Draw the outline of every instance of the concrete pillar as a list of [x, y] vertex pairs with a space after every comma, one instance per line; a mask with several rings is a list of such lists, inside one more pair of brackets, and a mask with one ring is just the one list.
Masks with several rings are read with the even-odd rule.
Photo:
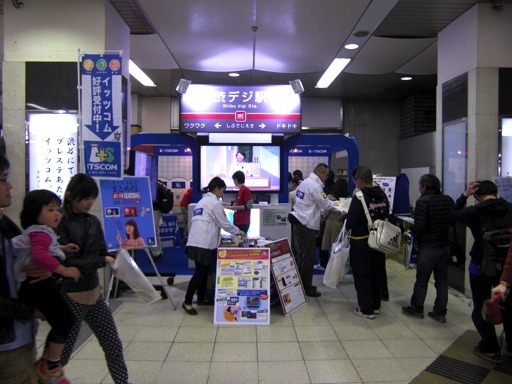
[[3, 133], [7, 148], [7, 155], [11, 163], [10, 178], [14, 186], [12, 206], [6, 210], [10, 217], [17, 220], [26, 188], [26, 167], [25, 122], [26, 118], [25, 97], [25, 62], [77, 62], [79, 49], [91, 54], [106, 50], [123, 50], [123, 75], [129, 79], [128, 61], [130, 54], [130, 30], [108, 0], [47, 0], [25, 2], [22, 8], [16, 8], [9, 2], [4, 3], [4, 51], [3, 74]]

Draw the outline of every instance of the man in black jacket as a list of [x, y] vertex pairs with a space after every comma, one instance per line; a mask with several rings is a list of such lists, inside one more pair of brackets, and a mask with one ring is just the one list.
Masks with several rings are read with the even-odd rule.
[[416, 239], [419, 249], [416, 267], [416, 280], [412, 297], [409, 306], [402, 307], [402, 312], [406, 315], [418, 318], [424, 318], [424, 302], [426, 297], [430, 276], [434, 273], [436, 297], [432, 313], [428, 311], [428, 316], [441, 323], [446, 323], [446, 318], [448, 295], [448, 269], [450, 254], [449, 231], [450, 225], [449, 216], [454, 203], [451, 197], [442, 193], [439, 179], [435, 175], [425, 174], [419, 179], [419, 190], [421, 195], [416, 202], [414, 217], [414, 223], [410, 228]]
[[[482, 273], [481, 265], [483, 254], [482, 245], [481, 220], [483, 216], [489, 216], [497, 219], [502, 218], [507, 221], [508, 226], [512, 226], [512, 220], [509, 219], [511, 214], [512, 204], [503, 199], [498, 197], [498, 188], [491, 180], [475, 181], [470, 182], [461, 196], [456, 200], [455, 205], [450, 217], [455, 220], [465, 224], [471, 231], [474, 239], [474, 243], [469, 253], [471, 257], [469, 268], [469, 279], [473, 303], [472, 319], [476, 329], [480, 335], [481, 341], [473, 349], [474, 353], [483, 358], [493, 362], [501, 362], [501, 352], [494, 326], [484, 320], [481, 313], [484, 301], [490, 298], [490, 290], [499, 283], [499, 276], [488, 276]], [[503, 325], [506, 337], [508, 351], [512, 353], [512, 316], [507, 315], [509, 309], [506, 313]], [[470, 196], [474, 196], [477, 204], [465, 207], [467, 200]]]
[[[10, 240], [21, 233], [20, 228], [0, 211], [0, 383], [4, 384], [11, 383], [38, 384], [38, 381], [34, 365], [35, 350], [34, 346], [35, 316], [42, 316], [39, 312], [25, 305], [18, 300], [13, 268], [14, 262]], [[9, 167], [9, 162], [4, 156], [0, 155], [0, 208], [5, 208], [11, 205], [11, 193], [12, 185], [8, 179]], [[32, 264], [23, 269], [26, 274], [36, 279], [48, 278], [51, 274]]]

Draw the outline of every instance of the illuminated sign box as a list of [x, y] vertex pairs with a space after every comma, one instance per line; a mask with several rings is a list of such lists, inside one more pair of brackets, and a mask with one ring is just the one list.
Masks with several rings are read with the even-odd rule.
[[180, 133], [208, 133], [212, 132], [249, 133], [286, 133], [290, 134], [301, 133], [301, 99], [300, 94], [295, 94], [289, 85], [267, 85], [249, 86], [211, 85], [191, 84], [188, 88], [186, 93], [180, 95]]

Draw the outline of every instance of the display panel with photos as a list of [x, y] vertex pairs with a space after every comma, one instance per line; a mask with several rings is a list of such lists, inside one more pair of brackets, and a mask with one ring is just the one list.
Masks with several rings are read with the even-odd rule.
[[279, 146], [273, 145], [213, 145], [204, 145], [200, 147], [200, 182], [198, 186], [199, 189], [206, 187], [211, 179], [216, 176], [220, 177], [225, 181], [227, 186], [226, 191], [237, 191], [231, 176], [235, 171], [240, 170], [244, 172], [246, 177], [245, 185], [253, 191], [279, 192], [281, 181], [281, 151]]

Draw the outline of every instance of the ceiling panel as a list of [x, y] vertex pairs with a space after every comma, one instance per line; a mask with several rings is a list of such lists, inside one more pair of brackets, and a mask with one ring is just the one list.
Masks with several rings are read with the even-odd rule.
[[[494, 7], [512, 3], [512, 0], [495, 1], [485, 0], [216, 0], [110, 0], [114, 6], [127, 5], [141, 8], [133, 14], [147, 16], [147, 22], [157, 33], [150, 38], [132, 38], [131, 55], [157, 84], [158, 88], [148, 89], [132, 80], [132, 89], [137, 93], [148, 96], [161, 96], [176, 95], [174, 88], [181, 77], [197, 83], [234, 84], [256, 84], [269, 83], [284, 84], [299, 77], [305, 88], [304, 97], [391, 99], [400, 100], [418, 92], [434, 92], [436, 87], [437, 55], [437, 34], [458, 17], [477, 3], [488, 3]], [[334, 57], [352, 57], [352, 62], [328, 89], [316, 89], [315, 84]], [[355, 40], [361, 45], [357, 51], [347, 51], [342, 45]], [[235, 79], [227, 77], [227, 71], [240, 71], [240, 77]], [[402, 74], [413, 74], [413, 80], [405, 82], [399, 80]]]

